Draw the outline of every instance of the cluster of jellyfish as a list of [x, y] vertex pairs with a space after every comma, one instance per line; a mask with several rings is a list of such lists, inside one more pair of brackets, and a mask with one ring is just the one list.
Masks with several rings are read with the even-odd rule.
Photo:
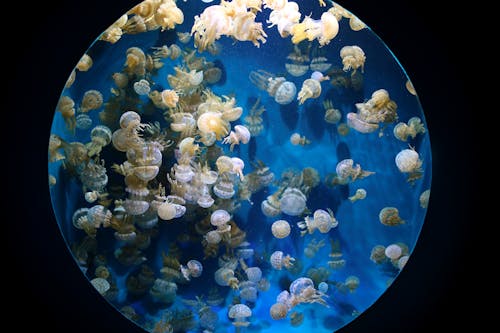
[[[263, 332], [302, 326], [305, 330], [330, 331], [340, 328], [369, 306], [383, 290], [363, 297], [363, 284], [373, 289], [366, 275], [356, 269], [358, 260], [365, 260], [366, 269], [391, 282], [408, 261], [416, 239], [401, 234], [419, 227], [401, 200], [380, 200], [379, 184], [390, 175], [403, 182], [405, 194], [419, 190], [415, 203], [424, 214], [430, 198], [426, 163], [417, 150], [427, 135], [424, 121], [417, 110], [403, 122], [396, 101], [401, 92], [393, 94], [383, 87], [366, 89], [364, 80], [370, 70], [370, 55], [362, 46], [335, 39], [346, 28], [351, 35], [369, 31], [361, 20], [336, 3], [321, 0], [313, 4], [324, 11], [318, 16], [309, 14], [300, 1], [264, 0], [204, 1], [194, 4], [173, 0], [144, 0], [113, 23], [95, 42], [102, 50], [94, 53], [91, 47], [72, 70], [58, 103], [49, 142], [49, 184], [59, 224], [77, 262], [93, 287], [130, 320], [152, 333], [181, 332], [244, 332], [248, 327]], [[391, 145], [390, 166], [354, 154], [335, 158], [326, 155], [332, 146], [300, 125], [284, 130], [275, 115], [302, 111], [311, 106], [335, 139], [367, 145]], [[280, 70], [250, 66], [247, 75], [229, 72], [231, 48], [243, 44], [262, 51], [273, 32], [291, 51], [282, 57]], [[350, 237], [365, 228], [352, 212], [369, 213], [369, 224], [377, 238], [367, 244], [361, 255], [350, 247], [359, 240]], [[226, 85], [237, 76], [255, 97], [245, 104], [237, 89]], [[94, 63], [102, 62], [105, 56], [116, 58], [105, 74]], [[400, 89], [415, 100], [416, 92], [409, 80]], [[283, 165], [279, 160], [293, 161], [287, 153], [301, 158], [299, 165]], [[153, 42], [138, 43], [138, 36], [161, 36]], [[274, 157], [266, 145], [283, 147]], [[357, 97], [350, 101], [339, 101], [340, 94]], [[319, 147], [327, 151], [312, 154]]]

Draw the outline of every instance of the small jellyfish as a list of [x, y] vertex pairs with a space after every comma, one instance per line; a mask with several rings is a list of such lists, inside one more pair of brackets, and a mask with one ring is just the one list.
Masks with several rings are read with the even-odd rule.
[[372, 248], [370, 256], [370, 260], [377, 264], [379, 264], [385, 261], [386, 259], [386, 257], [385, 253], [386, 249], [383, 245], [377, 245]]
[[304, 319], [304, 313], [296, 311], [294, 311], [290, 313], [290, 323], [293, 327], [297, 327], [301, 325], [303, 323]]
[[316, 71], [324, 73], [328, 71], [331, 68], [332, 64], [327, 62], [328, 60], [327, 58], [323, 57], [316, 57], [312, 59], [310, 64], [310, 68], [312, 71]]
[[340, 51], [340, 56], [342, 59], [343, 66], [343, 70], [347, 72], [348, 71], [353, 70], [353, 74], [359, 68], [361, 68], [361, 72], [365, 71], [364, 70], [364, 66], [366, 59], [365, 52], [358, 46], [355, 45], [351, 46], [344, 46]]
[[313, 217], [306, 216], [304, 221], [298, 222], [297, 224], [300, 229], [304, 229], [301, 232], [301, 237], [308, 233], [311, 234], [315, 232], [315, 230], [319, 230], [320, 233], [327, 233], [333, 228], [337, 227], [338, 223], [331, 210], [326, 211], [321, 209], [319, 209], [314, 212]]
[[57, 181], [57, 180], [53, 175], [49, 174], [48, 179], [49, 186], [51, 187], [55, 185], [56, 185]]
[[422, 192], [419, 198], [420, 207], [424, 208], [425, 210], [428, 206], [430, 195], [430, 189], [429, 189]]
[[309, 69], [309, 65], [305, 64], [295, 63], [286, 63], [285, 66], [286, 69], [289, 74], [295, 77], [299, 77], [305, 74], [306, 74]]
[[228, 313], [228, 317], [235, 320], [232, 323], [236, 328], [249, 326], [250, 322], [246, 320], [248, 319], [247, 318], [251, 317], [252, 313], [252, 311], [247, 305], [241, 304], [235, 304], [230, 308]]
[[306, 204], [307, 198], [301, 190], [297, 188], [293, 188], [289, 187], [283, 193], [280, 200], [280, 206], [281, 212], [291, 216], [298, 216], [303, 213], [306, 208]]
[[347, 198], [352, 202], [356, 202], [358, 200], [362, 200], [366, 198], [367, 193], [365, 189], [361, 188], [359, 189], [357, 189], [354, 195]]
[[408, 181], [412, 184], [418, 179], [422, 177], [423, 173], [422, 168], [422, 161], [420, 158], [418, 153], [413, 149], [404, 149], [397, 154], [395, 158], [395, 162], [400, 172], [408, 174]]
[[209, 231], [204, 237], [204, 238], [208, 244], [219, 244], [222, 239], [221, 234], [215, 230], [211, 230], [213, 231]]
[[168, 89], [161, 91], [161, 99], [164, 104], [168, 107], [170, 108], [174, 108], [176, 107], [179, 100], [179, 96], [175, 90]]
[[379, 215], [379, 219], [382, 224], [388, 226], [397, 226], [405, 223], [405, 221], [400, 218], [398, 209], [394, 207], [385, 207], [380, 211]]
[[348, 276], [345, 281], [344, 283], [345, 287], [347, 287], [349, 291], [349, 292], [353, 293], [359, 286], [360, 282], [359, 278], [355, 276]]
[[84, 54], [78, 62], [76, 66], [76, 68], [80, 71], [85, 72], [89, 70], [92, 66], [93, 65], [93, 61], [91, 57], [87, 54]]
[[325, 246], [325, 242], [323, 238], [321, 241], [317, 241], [317, 240], [313, 238], [307, 245], [304, 249], [304, 254], [306, 257], [311, 259], [315, 257], [316, 253], [324, 246]]
[[222, 118], [222, 114], [218, 112], [209, 111], [202, 114], [197, 120], [197, 124], [198, 128], [202, 134], [214, 133], [217, 140], [220, 140], [229, 133], [229, 123]]
[[191, 35], [190, 32], [177, 32], [177, 35], [178, 39], [181, 43], [185, 44], [189, 43], [191, 39]]
[[365, 28], [366, 28], [366, 24], [363, 22], [358, 18], [354, 16], [352, 16], [349, 20], [349, 24], [350, 28], [354, 31], [359, 31]]
[[349, 134], [350, 128], [347, 123], [340, 123], [337, 127], [337, 131], [339, 135], [343, 136], [347, 136]]
[[340, 110], [334, 108], [331, 100], [324, 100], [323, 104], [325, 111], [325, 113], [324, 118], [325, 122], [332, 124], [337, 124], [341, 119], [342, 115], [340, 111]]
[[149, 94], [151, 90], [150, 85], [148, 81], [144, 79], [141, 79], [141, 80], [134, 82], [133, 87], [134, 90], [138, 95], [145, 96]]
[[260, 268], [258, 267], [249, 267], [245, 269], [245, 273], [247, 276], [248, 280], [253, 282], [255, 283], [259, 282], [262, 278], [262, 272]]
[[400, 258], [402, 256], [403, 252], [403, 250], [400, 245], [396, 244], [391, 244], [385, 248], [385, 252], [384, 252], [386, 257], [392, 260], [396, 260]]
[[409, 255], [404, 255], [400, 257], [397, 262], [397, 268], [401, 270], [404, 268], [407, 263], [409, 259]]
[[328, 289], [329, 288], [327, 283], [323, 281], [324, 282], [319, 283], [318, 287], [318, 291], [319, 291], [325, 294], [327, 293]]
[[293, 133], [290, 137], [290, 141], [292, 145], [301, 145], [303, 146], [311, 143], [311, 141], [304, 136], [302, 136], [298, 133]]
[[221, 142], [224, 144], [230, 144], [230, 151], [233, 151], [234, 146], [240, 144], [247, 144], [250, 140], [251, 135], [249, 129], [246, 127], [242, 125], [237, 125], [234, 127], [234, 131], [231, 131], [229, 135]]
[[70, 74], [70, 75], [65, 84], [65, 88], [69, 89], [73, 84], [75, 82], [76, 76], [76, 72], [74, 68]]
[[270, 309], [270, 315], [273, 320], [280, 320], [286, 318], [289, 309], [285, 304], [281, 303], [278, 302], [278, 303], [273, 304]]
[[218, 67], [211, 67], [203, 71], [204, 79], [208, 84], [215, 84], [219, 82], [221, 80], [222, 76], [222, 70]]
[[202, 265], [199, 261], [195, 260], [189, 260], [186, 265], [186, 266], [181, 265], [180, 267], [181, 273], [186, 280], [189, 281], [191, 277], [192, 277], [196, 278], [201, 276], [203, 270], [203, 266]]
[[408, 92], [416, 97], [417, 93], [411, 81], [408, 79], [405, 84], [405, 86]]
[[79, 111], [83, 113], [89, 112], [89, 111], [98, 109], [102, 106], [103, 102], [103, 96], [99, 91], [95, 90], [89, 90], [84, 93]]
[[81, 130], [86, 130], [90, 128], [91, 127], [93, 122], [89, 115], [85, 113], [82, 113], [77, 115], [75, 121], [76, 125], [76, 129], [77, 128]]
[[61, 97], [57, 105], [57, 109], [61, 114], [65, 122], [66, 128], [72, 132], [75, 128], [76, 124], [75, 113], [75, 107], [74, 109], [75, 104], [72, 98], [68, 96], [61, 96]]
[[284, 266], [287, 270], [288, 269], [292, 268], [295, 261], [295, 259], [289, 255], [284, 256], [284, 253], [281, 251], [276, 251], [271, 254], [270, 258], [270, 262], [273, 268], [279, 270], [281, 270]]
[[271, 227], [271, 230], [274, 237], [280, 239], [287, 238], [285, 237], [289, 236], [291, 230], [290, 225], [287, 221], [283, 220], [278, 220], [273, 223]]
[[297, 93], [296, 87], [294, 83], [286, 80], [284, 77], [277, 77], [273, 74], [270, 73], [263, 70], [256, 71], [252, 71], [249, 76], [250, 81], [260, 89], [268, 92], [269, 95], [274, 98], [277, 103], [282, 105], [286, 105], [291, 103], [294, 99]]
[[102, 125], [98, 125], [91, 130], [90, 136], [92, 141], [85, 146], [88, 150], [88, 156], [91, 157], [100, 153], [103, 147], [104, 147], [111, 143], [112, 137], [112, 133], [110, 129], [106, 126]]
[[221, 209], [219, 209], [214, 211], [211, 215], [210, 220], [211, 225], [217, 227], [217, 231], [220, 233], [225, 233], [230, 231], [232, 226], [228, 224], [231, 218], [230, 214], [225, 210]]
[[234, 272], [233, 270], [226, 267], [220, 267], [214, 274], [214, 278], [216, 283], [221, 286], [228, 286], [232, 288], [233, 289], [238, 289], [239, 287], [239, 280], [234, 276]]
[[338, 162], [336, 166], [336, 172], [339, 184], [346, 184], [355, 180], [362, 179], [374, 174], [374, 172], [365, 170], [362, 169], [359, 163], [355, 165], [353, 159], [345, 159]]
[[102, 295], [104, 295], [110, 288], [111, 287], [109, 282], [106, 279], [102, 278], [95, 278], [90, 281], [90, 282], [95, 289]]
[[320, 96], [321, 92], [321, 87], [320, 80], [324, 78], [320, 72], [314, 72], [313, 75], [314, 73], [318, 73], [321, 75], [319, 79], [315, 77], [315, 78], [308, 79], [304, 81], [302, 87], [297, 96], [297, 100], [299, 101], [299, 104], [303, 104], [307, 99], [312, 98], [316, 98]]
[[406, 142], [410, 136], [413, 140], [418, 134], [427, 132], [420, 118], [418, 117], [412, 117], [407, 124], [401, 122], [397, 124], [394, 128], [393, 133], [396, 138], [401, 141]]

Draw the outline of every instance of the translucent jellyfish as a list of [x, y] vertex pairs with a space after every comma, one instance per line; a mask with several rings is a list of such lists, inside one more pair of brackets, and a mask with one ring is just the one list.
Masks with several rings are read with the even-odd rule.
[[243, 169], [245, 165], [242, 159], [241, 159], [237, 157], [233, 157], [232, 159], [231, 157], [232, 166], [233, 164], [232, 172], [237, 174], [242, 182], [243, 181], [244, 181]]
[[208, 68], [203, 71], [204, 75], [204, 80], [209, 84], [215, 84], [220, 81], [220, 80], [222, 77], [222, 71], [220, 68], [216, 67], [211, 67], [209, 68]]
[[54, 186], [55, 184], [56, 186], [57, 180], [54, 176], [49, 174], [48, 181], [50, 187]]
[[248, 280], [253, 282], [255, 283], [259, 282], [262, 278], [262, 272], [260, 268], [258, 267], [249, 267], [245, 269], [245, 273], [247, 276]]
[[102, 125], [98, 125], [92, 129], [90, 134], [91, 138], [91, 142], [86, 145], [88, 152], [89, 158], [100, 153], [103, 147], [107, 146], [111, 142], [112, 138], [112, 133], [110, 129], [106, 126]]
[[90, 128], [92, 126], [93, 122], [91, 118], [85, 113], [80, 113], [82, 114], [78, 114], [75, 119], [76, 128], [80, 129], [81, 130], [86, 130]]
[[286, 69], [289, 74], [295, 77], [299, 77], [305, 74], [306, 74], [309, 69], [309, 65], [305, 64], [295, 63], [286, 63], [285, 66]]
[[365, 189], [361, 188], [359, 189], [357, 189], [354, 195], [347, 198], [352, 202], [356, 202], [358, 200], [362, 200], [366, 198], [367, 193]]
[[58, 111], [60, 112], [65, 122], [66, 128], [72, 132], [75, 128], [76, 124], [75, 113], [75, 107], [74, 109], [75, 104], [72, 98], [68, 96], [61, 96], [57, 106]]
[[311, 143], [311, 141], [304, 136], [302, 136], [298, 133], [293, 133], [290, 137], [290, 141], [292, 144], [293, 145], [301, 145], [303, 146]]
[[379, 215], [379, 219], [382, 224], [388, 226], [395, 226], [400, 225], [405, 223], [405, 221], [400, 218], [398, 209], [394, 207], [385, 207], [380, 211]]
[[214, 185], [213, 190], [214, 194], [218, 197], [222, 199], [228, 199], [232, 198], [235, 194], [236, 193], [233, 182], [226, 177], [221, 177], [219, 181]]
[[320, 291], [322, 293], [326, 294], [328, 290], [328, 288], [329, 288], [327, 283], [326, 282], [323, 282], [319, 283], [318, 287], [318, 291]]
[[173, 29], [175, 28], [175, 25], [182, 24], [184, 21], [184, 15], [182, 11], [176, 5], [175, 0], [163, 0], [160, 6], [158, 7], [154, 16], [154, 20], [157, 24], [161, 26], [162, 30]]
[[262, 114], [265, 112], [264, 106], [260, 105], [260, 97], [259, 97], [249, 112], [249, 113], [243, 120], [244, 124], [248, 129], [252, 137], [253, 136], [257, 136], [261, 134], [264, 129]]
[[94, 227], [98, 228], [101, 226], [107, 227], [111, 225], [112, 212], [107, 208], [101, 205], [95, 205], [88, 210], [87, 214], [87, 218], [88, 222], [92, 224]]
[[[321, 92], [321, 85], [319, 80], [311, 78], [304, 81], [302, 87], [297, 96], [297, 100], [299, 101], [299, 104], [303, 104], [307, 99], [312, 98], [316, 98], [320, 96]], [[320, 72], [315, 72], [318, 73]]]
[[339, 269], [344, 267], [346, 263], [346, 261], [343, 257], [343, 253], [341, 252], [340, 241], [332, 239], [330, 239], [331, 247], [331, 251], [329, 255], [328, 256], [332, 259], [327, 262], [329, 267], [333, 269]]
[[224, 144], [230, 144], [230, 151], [233, 151], [234, 146], [240, 144], [247, 144], [250, 140], [251, 135], [249, 129], [246, 127], [242, 125], [237, 125], [234, 127], [234, 131], [231, 131], [229, 135], [221, 142]]
[[84, 113], [89, 112], [89, 111], [98, 109], [102, 106], [103, 102], [103, 97], [101, 93], [99, 91], [95, 90], [89, 90], [84, 93], [79, 111]]
[[320, 20], [315, 20], [308, 16], [307, 15], [301, 23], [295, 24], [291, 27], [290, 32], [292, 36], [292, 43], [297, 44], [306, 39], [310, 41], [317, 39], [320, 45], [321, 46], [328, 45], [333, 38], [338, 34], [339, 26], [337, 19], [331, 12], [324, 12], [321, 16]]
[[403, 173], [408, 174], [408, 182], [412, 183], [416, 180], [422, 177], [423, 173], [422, 168], [422, 161], [420, 158], [418, 153], [413, 149], [404, 149], [397, 154], [395, 160], [396, 166], [398, 167], [399, 171]]
[[348, 125], [361, 133], [369, 133], [377, 130], [379, 122], [380, 123], [388, 124], [396, 121], [398, 117], [397, 114], [397, 105], [394, 101], [390, 99], [389, 93], [383, 89], [379, 89], [372, 93], [371, 99], [364, 103], [356, 103], [357, 113], [348, 113], [347, 120]]
[[418, 117], [412, 117], [407, 124], [401, 122], [397, 124], [394, 128], [393, 132], [395, 137], [400, 140], [406, 142], [410, 136], [413, 140], [418, 134], [427, 132], [420, 118]]
[[217, 210], [216, 210], [211, 214], [210, 221], [211, 224], [216, 227], [219, 232], [225, 232], [229, 231], [231, 227], [227, 223], [230, 221], [231, 217], [229, 213], [225, 210], [219, 209]]
[[332, 64], [327, 62], [328, 60], [327, 58], [323, 57], [316, 57], [312, 59], [310, 64], [310, 68], [312, 71], [316, 71], [324, 73], [328, 71], [331, 68]]
[[281, 213], [280, 202], [279, 198], [283, 190], [281, 190], [269, 196], [264, 200], [261, 203], [261, 210], [264, 215], [268, 217], [274, 217], [280, 214]]
[[92, 66], [93, 65], [93, 61], [91, 57], [87, 54], [84, 54], [78, 62], [76, 66], [76, 70], [77, 69], [80, 71], [85, 72], [89, 70]]
[[318, 303], [325, 306], [328, 306], [324, 299], [325, 295], [314, 288], [314, 284], [312, 280], [308, 278], [304, 277], [300, 277], [292, 282], [289, 288], [290, 293], [291, 297], [291, 303], [292, 307], [299, 304], [304, 303]]
[[366, 24], [363, 22], [358, 18], [354, 16], [352, 16], [349, 20], [349, 24], [350, 28], [354, 31], [359, 31], [366, 28]]
[[344, 136], [348, 135], [350, 130], [350, 127], [346, 124], [348, 123], [340, 123], [337, 127], [337, 131], [339, 135]]
[[293, 327], [297, 327], [301, 325], [303, 323], [304, 319], [304, 313], [295, 311], [294, 311], [290, 313], [290, 323]]
[[235, 304], [230, 308], [228, 313], [228, 317], [235, 320], [231, 323], [236, 327], [245, 327], [249, 326], [250, 322], [246, 320], [248, 319], [247, 318], [251, 317], [252, 313], [252, 311], [247, 305], [241, 304]]
[[286, 318], [289, 309], [288, 308], [285, 304], [281, 303], [276, 303], [271, 306], [270, 311], [271, 318], [275, 320], [278, 320]]
[[102, 40], [113, 44], [117, 42], [121, 37], [123, 33], [122, 28], [127, 22], [128, 16], [127, 14], [124, 14], [116, 21], [109, 27], [104, 31], [100, 38]]
[[423, 191], [419, 197], [419, 202], [421, 207], [425, 209], [426, 207], [427, 209], [429, 201], [430, 195], [430, 189]]
[[290, 225], [287, 221], [283, 220], [278, 220], [273, 223], [271, 227], [271, 230], [274, 237], [280, 239], [287, 238], [290, 233], [291, 230]]
[[386, 249], [385, 246], [381, 245], [377, 245], [372, 248], [370, 256], [370, 260], [377, 264], [379, 264], [385, 261], [386, 260], [386, 256], [385, 253]]
[[73, 84], [76, 78], [76, 70], [75, 72], [74, 68], [70, 74], [70, 75], [65, 84], [65, 88], [69, 89]]
[[284, 256], [284, 253], [281, 251], [276, 251], [271, 254], [270, 258], [270, 262], [273, 268], [279, 270], [281, 270], [284, 266], [287, 270], [288, 269], [292, 268], [295, 261], [295, 259], [289, 255]]
[[359, 286], [360, 282], [359, 278], [355, 276], [348, 276], [345, 281], [344, 284], [348, 289], [351, 293], [355, 291]]
[[351, 70], [355, 73], [359, 67], [362, 73], [364, 70], [364, 66], [366, 59], [365, 52], [358, 46], [355, 45], [351, 46], [344, 46], [340, 51], [340, 56], [342, 60], [343, 66], [343, 70], [347, 72]]
[[95, 289], [102, 295], [104, 295], [110, 288], [111, 287], [109, 282], [106, 279], [102, 278], [95, 278], [90, 281], [90, 282]]
[[139, 95], [145, 96], [149, 94], [151, 90], [150, 85], [148, 81], [144, 79], [141, 79], [141, 80], [134, 82], [133, 87], [134, 91]]
[[191, 260], [187, 262], [186, 266], [181, 265], [180, 268], [182, 274], [185, 279], [189, 281], [191, 277], [192, 277], [196, 278], [201, 276], [203, 270], [203, 266], [202, 265], [199, 261], [195, 260]]
[[214, 277], [216, 282], [219, 286], [229, 286], [233, 289], [238, 289], [239, 285], [239, 281], [238, 280], [234, 275], [234, 271], [231, 269], [225, 267], [221, 267], [214, 273]]
[[331, 100], [325, 100], [324, 99], [323, 104], [325, 111], [325, 113], [324, 118], [327, 123], [334, 124], [338, 123], [341, 119], [342, 115], [340, 111], [340, 110], [334, 108]]
[[264, 8], [271, 8], [272, 11], [266, 23], [270, 23], [269, 28], [276, 26], [281, 37], [285, 37], [289, 36], [294, 25], [300, 21], [301, 13], [300, 13], [298, 4], [295, 2], [291, 2], [276, 0], [278, 1], [266, 1]]
[[302, 229], [301, 234], [303, 236], [308, 233], [311, 234], [315, 232], [315, 230], [319, 230], [320, 233], [327, 233], [333, 228], [337, 227], [338, 223], [334, 216], [332, 211], [328, 208], [328, 212], [321, 209], [319, 209], [314, 212], [313, 217], [306, 216], [304, 221], [297, 222], [298, 228]]
[[229, 132], [229, 123], [222, 119], [221, 113], [215, 112], [205, 112], [198, 118], [197, 123], [198, 128], [203, 134], [214, 133], [217, 140], [221, 140], [223, 136], [226, 136]]
[[385, 248], [385, 252], [384, 252], [386, 257], [392, 260], [396, 260], [400, 258], [403, 253], [403, 250], [400, 245], [396, 244], [391, 244]]
[[222, 239], [221, 234], [215, 230], [211, 230], [213, 231], [209, 231], [204, 237], [208, 244], [219, 244]]
[[154, 301], [167, 304], [171, 303], [175, 301], [177, 289], [177, 285], [173, 282], [162, 279], [156, 279], [153, 285], [150, 290], [150, 294]]
[[288, 215], [293, 216], [298, 216], [303, 213], [306, 208], [306, 203], [307, 199], [300, 189], [296, 188], [287, 188], [283, 193], [280, 200], [280, 208], [282, 212]]
[[337, 163], [336, 168], [336, 174], [339, 179], [339, 183], [346, 183], [354, 181], [358, 179], [362, 179], [374, 174], [374, 172], [365, 170], [362, 169], [359, 163], [355, 165], [353, 159], [344, 159]]
[[408, 79], [405, 85], [406, 88], [409, 93], [415, 96], [417, 95], [417, 93], [411, 81], [409, 80]]
[[263, 70], [256, 70], [258, 71], [253, 71], [249, 74], [249, 78], [252, 83], [262, 90], [267, 91], [270, 96], [273, 97], [278, 104], [285, 105], [290, 104], [294, 100], [297, 93], [296, 87], [294, 83], [286, 80], [284, 77], [277, 77], [273, 74], [270, 73]]
[[307, 245], [304, 249], [304, 255], [308, 258], [314, 258], [316, 254], [321, 248], [325, 246], [325, 242], [324, 239], [317, 241], [316, 239], [312, 239]]

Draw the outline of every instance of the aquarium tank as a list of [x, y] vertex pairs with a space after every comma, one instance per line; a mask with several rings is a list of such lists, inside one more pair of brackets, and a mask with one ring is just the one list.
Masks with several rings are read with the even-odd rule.
[[334, 332], [355, 319], [382, 295], [410, 259], [424, 221], [431, 185], [431, 148], [424, 114], [410, 79], [391, 51], [363, 21], [333, 1], [243, 0], [222, 1], [198, 0], [144, 0], [118, 18], [110, 18], [110, 26], [88, 47], [82, 46], [82, 56], [68, 78], [55, 109], [48, 148], [49, 185], [53, 209], [62, 234], [91, 291], [92, 286], [127, 319], [149, 332]]

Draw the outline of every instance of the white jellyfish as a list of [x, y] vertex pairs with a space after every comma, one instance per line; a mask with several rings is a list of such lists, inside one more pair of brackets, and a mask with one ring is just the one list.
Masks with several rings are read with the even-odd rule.
[[422, 166], [422, 161], [420, 158], [418, 153], [413, 149], [405, 149], [396, 154], [395, 161], [396, 165], [400, 172], [408, 174], [408, 182], [412, 183], [416, 180], [422, 177], [423, 173]]

